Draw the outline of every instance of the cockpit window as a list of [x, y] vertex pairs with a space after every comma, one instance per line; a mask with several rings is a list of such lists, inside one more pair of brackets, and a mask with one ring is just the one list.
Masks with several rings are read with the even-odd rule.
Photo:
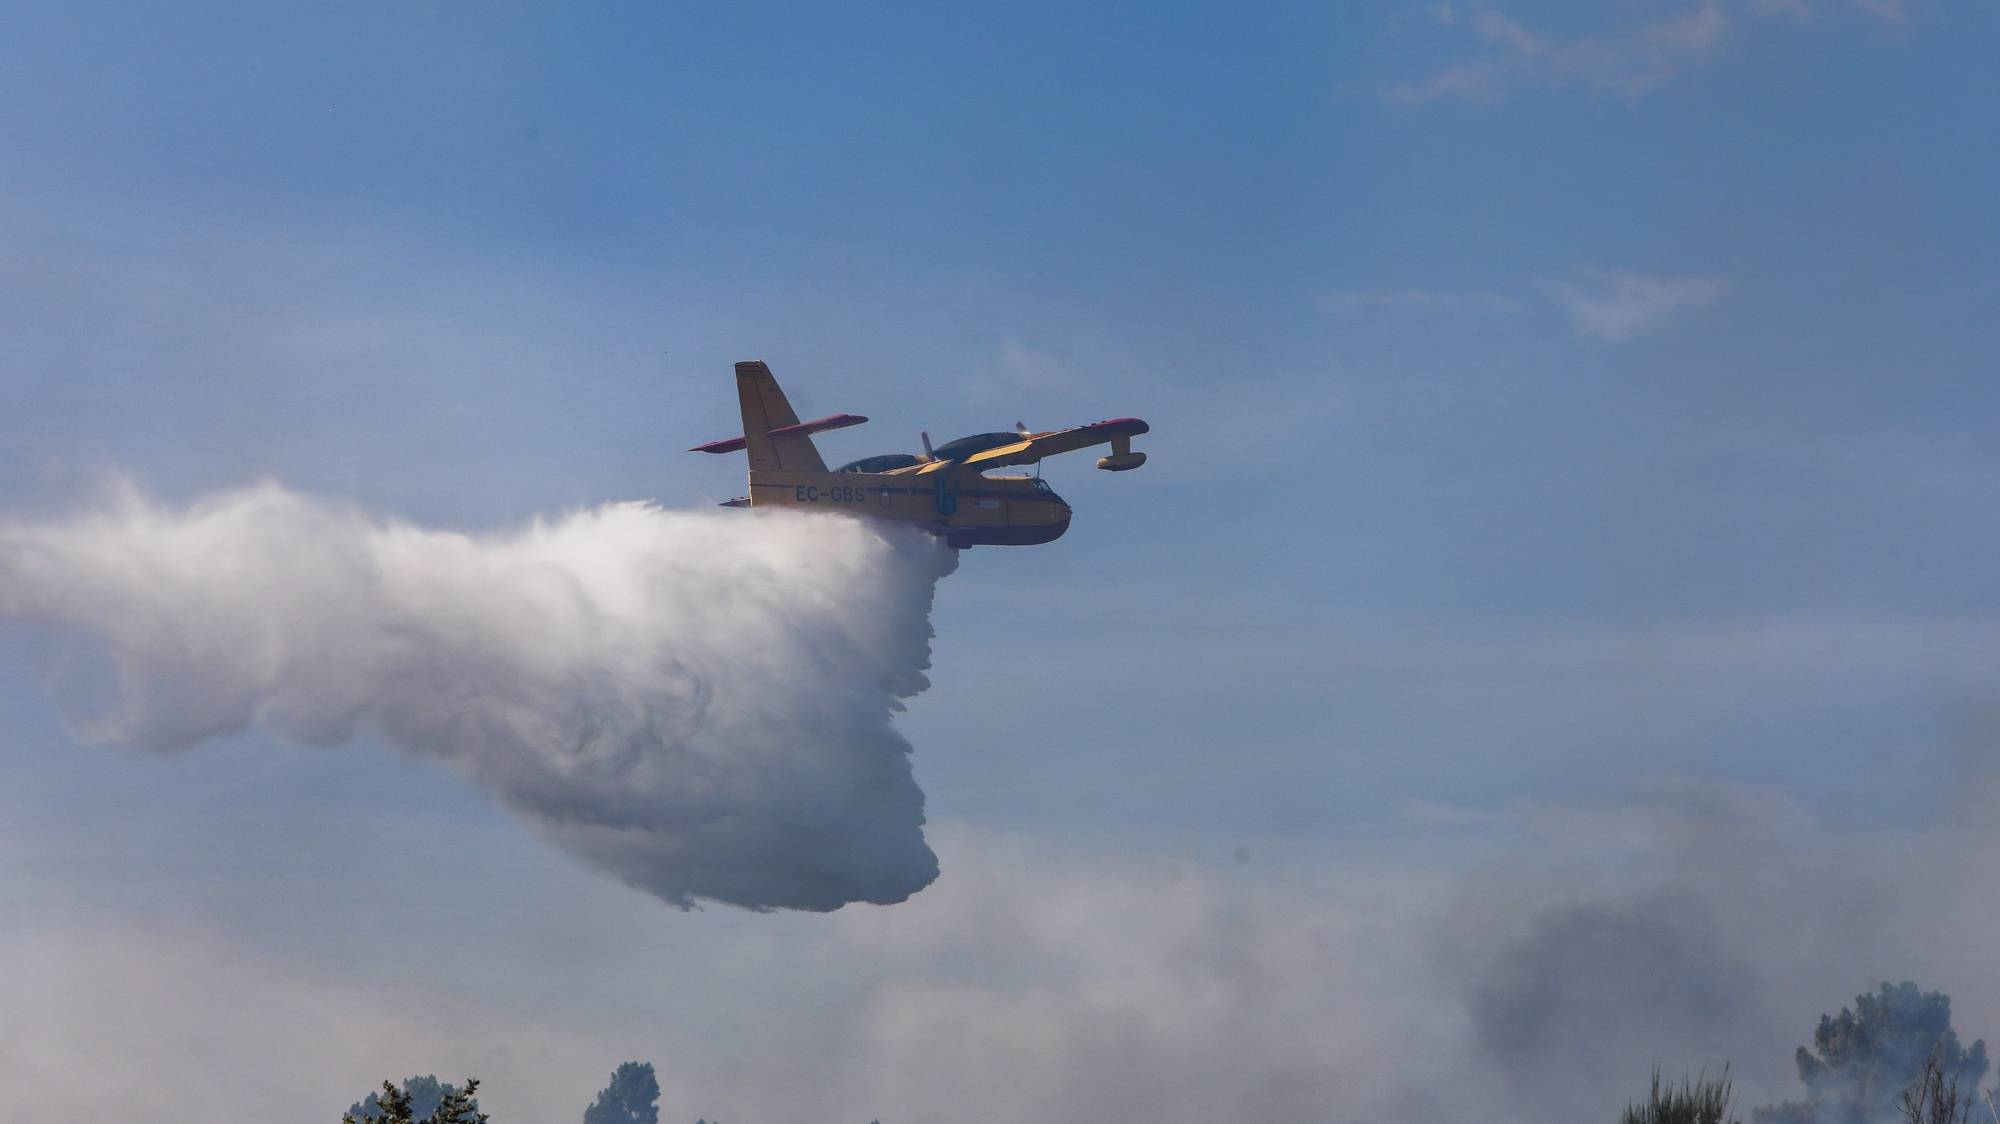
[[1054, 494], [1053, 489], [1042, 479], [1037, 477], [1032, 479], [1032, 487], [1038, 492], [1050, 495]]
[[921, 463], [921, 458], [910, 454], [886, 454], [861, 459], [841, 466], [835, 471], [854, 473], [880, 473]]
[[986, 450], [1020, 442], [1022, 435], [1012, 432], [994, 432], [963, 437], [937, 446], [934, 453], [938, 460], [958, 460]]

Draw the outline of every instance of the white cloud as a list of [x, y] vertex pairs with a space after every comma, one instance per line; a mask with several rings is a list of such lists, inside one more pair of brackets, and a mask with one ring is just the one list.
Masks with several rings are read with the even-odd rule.
[[1531, 82], [1559, 87], [1574, 86], [1629, 95], [1644, 94], [1713, 56], [1724, 43], [1732, 24], [1719, 0], [1708, 0], [1684, 11], [1627, 27], [1563, 37], [1539, 32], [1492, 7], [1477, 11], [1466, 23], [1487, 49], [1483, 57], [1444, 68], [1425, 80], [1394, 85], [1383, 92], [1386, 100], [1397, 104], [1416, 105], [1448, 98], [1475, 100], [1495, 98], [1515, 82]]
[[1076, 382], [1076, 374], [1065, 361], [1051, 352], [1030, 346], [1011, 335], [1002, 341], [998, 367], [1000, 379], [1007, 391], [1042, 392], [1059, 390]]
[[1020, 420], [1040, 429], [1049, 427], [1046, 420], [1016, 416], [1034, 408], [1062, 409], [1102, 386], [1102, 372], [1094, 369], [1101, 356], [1085, 358], [1068, 350], [1073, 346], [1087, 346], [1084, 341], [1065, 339], [1061, 350], [1030, 341], [1017, 333], [1001, 338], [998, 349], [988, 360], [962, 372], [961, 382], [964, 395], [988, 420], [987, 427], [997, 429]]
[[[1692, 5], [1644, 20], [1601, 29], [1559, 34], [1535, 29], [1495, 7], [1478, 7], [1435, 20], [1444, 27], [1468, 27], [1483, 49], [1476, 57], [1441, 68], [1425, 78], [1393, 84], [1382, 90], [1382, 97], [1391, 104], [1418, 105], [1444, 100], [1489, 101], [1520, 84], [1581, 88], [1627, 96], [1643, 95], [1718, 56], [1738, 27], [1733, 12], [1742, 0], [1702, 0]], [[1746, 0], [1749, 14], [1763, 20], [1782, 19], [1795, 24], [1811, 22], [1811, 0]], [[1851, 0], [1854, 6], [1889, 24], [1908, 22], [1902, 0]]]
[[1655, 328], [1676, 313], [1705, 307], [1724, 296], [1732, 286], [1726, 279], [1707, 277], [1673, 277], [1651, 276], [1625, 270], [1578, 268], [1569, 278], [1547, 281], [1542, 287], [1567, 312], [1577, 332], [1611, 341], [1623, 341]]

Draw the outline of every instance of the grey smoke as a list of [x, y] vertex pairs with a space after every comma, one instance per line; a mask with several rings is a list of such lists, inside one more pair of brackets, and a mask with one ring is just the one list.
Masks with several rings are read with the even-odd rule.
[[919, 533], [847, 519], [764, 513], [677, 513], [638, 503], [611, 504], [491, 535], [420, 528], [262, 483], [170, 510], [123, 488], [101, 507], [58, 520], [0, 525], [0, 615], [37, 623], [65, 637], [50, 688], [79, 740], [174, 750], [254, 726], [296, 744], [328, 745], [363, 734], [446, 764], [497, 796], [546, 838], [632, 885], [680, 906], [702, 898], [748, 907], [830, 910], [851, 902], [901, 902], [937, 877], [907, 743], [890, 722], [905, 700], [926, 688], [934, 584], [955, 566], [953, 554]]
[[1687, 1064], [1678, 1054], [1691, 1042], [1732, 1039], [1737, 1025], [1758, 1006], [1758, 977], [1723, 935], [1709, 901], [1687, 889], [1662, 889], [1625, 901], [1575, 901], [1552, 906], [1535, 917], [1528, 931], [1501, 947], [1466, 1001], [1477, 1041], [1524, 1097], [1581, 1118], [1600, 1108], [1582, 1075], [1617, 1074], [1631, 1085], [1632, 1074], [1653, 1061]]
[[[1955, 1022], [1963, 1039], [1991, 1038], [2000, 1001], [1986, 937], [2000, 922], [1987, 874], [2000, 850], [2000, 833], [1989, 827], [1865, 828], [1816, 820], [1777, 792], [1713, 784], [1672, 786], [1657, 803], [1545, 812], [1528, 829], [1531, 839], [1459, 894], [1436, 951], [1438, 969], [1453, 976], [1475, 1053], [1511, 1093], [1511, 1119], [1613, 1119], [1658, 1066], [1672, 1076], [1731, 1069], [1739, 1112], [1803, 1096], [1793, 1054], [1811, 1041], [1818, 1020], [1884, 980], [1911, 979], [1952, 996]], [[1909, 768], [1935, 772], [1933, 763], [1912, 761]]]

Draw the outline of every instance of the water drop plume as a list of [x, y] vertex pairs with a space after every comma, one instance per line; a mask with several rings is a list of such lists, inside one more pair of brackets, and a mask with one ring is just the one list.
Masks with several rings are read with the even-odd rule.
[[363, 735], [448, 765], [501, 800], [548, 840], [636, 887], [683, 907], [703, 898], [756, 909], [830, 910], [852, 902], [901, 902], [937, 877], [907, 743], [890, 719], [926, 685], [934, 585], [955, 566], [954, 554], [920, 532], [854, 518], [774, 512], [677, 512], [642, 503], [612, 503], [503, 532], [471, 534], [419, 527], [267, 483], [209, 496], [185, 507], [161, 505], [122, 485], [102, 504], [58, 519], [0, 524], [0, 614], [54, 631], [73, 652], [51, 671], [51, 690], [78, 740], [174, 750], [254, 726], [289, 742], [323, 746]]

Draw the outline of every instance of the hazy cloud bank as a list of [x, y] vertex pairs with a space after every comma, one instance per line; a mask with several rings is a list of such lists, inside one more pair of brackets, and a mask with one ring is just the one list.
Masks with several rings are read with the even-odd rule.
[[[1733, 1064], [1743, 1108], [1799, 1094], [1791, 1057], [1818, 1019], [1881, 979], [1910, 979], [1952, 994], [1956, 1024], [1968, 1040], [2000, 1028], [2000, 992], [1984, 937], [2000, 919], [1987, 883], [2000, 843], [1987, 828], [1872, 834], [1813, 820], [1772, 792], [1699, 785], [1630, 803], [1523, 808], [1483, 817], [1486, 829], [1436, 854], [1421, 826], [1386, 834], [1360, 853], [1305, 841], [1259, 840], [1247, 865], [1220, 847], [1176, 857], [1120, 855], [1017, 835], [946, 826], [936, 839], [955, 875], [900, 907], [765, 917], [725, 911], [674, 919], [613, 888], [528, 870], [512, 888], [536, 923], [490, 917], [443, 957], [419, 933], [386, 939], [363, 960], [317, 963], [291, 949], [161, 927], [155, 919], [16, 919], [21, 935], [0, 924], [0, 984], [18, 1017], [0, 1028], [0, 1068], [52, 1091], [29, 1124], [73, 1118], [103, 1091], [88, 1079], [106, 1050], [129, 1060], [117, 1086], [134, 1120], [190, 1108], [187, 1074], [259, 1057], [263, 1087], [335, 1102], [328, 1119], [383, 1072], [436, 1071], [488, 1076], [484, 1100], [500, 1119], [556, 1119], [601, 1085], [606, 1055], [657, 1062], [670, 1116], [690, 1118], [1033, 1121], [1134, 1117], [1171, 1123], [1470, 1120], [1612, 1120], [1657, 1063], [1671, 1074]], [[490, 909], [483, 886], [441, 886], [431, 905], [453, 916]], [[485, 964], [484, 970], [441, 973], [413, 992], [382, 987], [434, 959]], [[337, 916], [352, 898], [288, 894], [285, 908]], [[537, 988], [498, 985], [531, 961]], [[255, 1042], [241, 1033], [246, 999], [255, 1007]], [[363, 886], [383, 876], [365, 864], [349, 876]], [[163, 1041], [147, 1030], [170, 1022], [186, 1030]]]
[[933, 586], [956, 561], [927, 537], [853, 520], [778, 515], [674, 513], [641, 503], [611, 504], [499, 534], [472, 535], [414, 527], [266, 484], [210, 496], [182, 510], [152, 504], [127, 488], [98, 509], [55, 521], [0, 525], [0, 613], [50, 628], [50, 689], [79, 739], [171, 750], [255, 726], [295, 743], [324, 746], [369, 733], [413, 754], [439, 758], [501, 799], [551, 841], [635, 886], [681, 906], [701, 897], [753, 908], [833, 909], [850, 902], [901, 902], [937, 876], [906, 742], [889, 722], [903, 700], [926, 688]]
[[[1627, 269], [1606, 269], [1578, 266], [1565, 277], [1540, 281], [1536, 287], [1567, 317], [1576, 334], [1619, 343], [1651, 331], [1678, 314], [1711, 305], [1729, 293], [1732, 282], [1720, 277], [1651, 275]], [[1407, 288], [1399, 289], [1351, 289], [1332, 291], [1321, 300], [1325, 309], [1344, 317], [1413, 313], [1456, 316], [1516, 312], [1524, 307], [1523, 301], [1501, 293]]]

